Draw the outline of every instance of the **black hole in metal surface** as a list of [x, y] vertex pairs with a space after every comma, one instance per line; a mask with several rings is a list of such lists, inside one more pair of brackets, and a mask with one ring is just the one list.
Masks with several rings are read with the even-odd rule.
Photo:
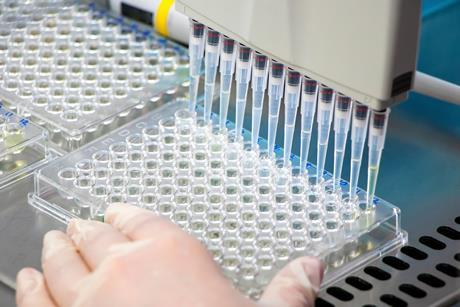
[[423, 273], [418, 275], [417, 279], [422, 282], [434, 288], [440, 288], [445, 286], [445, 282], [442, 280], [430, 274], [426, 273]]
[[459, 216], [455, 218], [455, 223], [460, 224], [460, 216]]
[[407, 302], [393, 295], [387, 294], [385, 294], [380, 297], [380, 299], [381, 301], [391, 306], [398, 307], [403, 307], [408, 306]]
[[346, 283], [350, 285], [359, 290], [363, 291], [367, 291], [371, 289], [372, 289], [373, 285], [363, 279], [360, 278], [355, 276], [351, 276], [346, 278]]
[[437, 232], [445, 236], [450, 239], [455, 240], [460, 240], [460, 232], [450, 227], [446, 226], [441, 226], [437, 228]]
[[327, 289], [327, 293], [332, 296], [342, 301], [351, 301], [354, 297], [352, 294], [345, 290], [341, 288], [337, 287], [330, 287]]
[[456, 261], [460, 261], [460, 253], [458, 253], [454, 255], [454, 258]]
[[322, 298], [318, 297], [315, 302], [315, 306], [318, 307], [333, 307], [336, 306], [331, 303], [327, 301]]
[[419, 260], [423, 260], [427, 258], [428, 256], [426, 253], [414, 247], [410, 246], [403, 246], [400, 251], [404, 254], [414, 259]]
[[436, 264], [436, 269], [441, 272], [451, 277], [458, 278], [456, 277], [460, 277], [460, 270], [454, 266], [451, 265], [446, 263], [441, 263], [437, 265]]
[[364, 271], [365, 273], [379, 280], [387, 280], [391, 278], [391, 274], [379, 268], [373, 266], [369, 266], [364, 269]]
[[432, 237], [428, 236], [423, 236], [419, 238], [420, 243], [421, 243], [435, 250], [441, 250], [445, 248], [446, 248], [446, 244]]
[[363, 307], [378, 307], [376, 305], [366, 304], [366, 305], [361, 306]]
[[399, 286], [399, 290], [415, 298], [422, 298], [426, 296], [427, 294], [425, 291], [413, 285], [409, 284], [403, 284]]
[[398, 270], [407, 270], [410, 266], [409, 264], [402, 260], [393, 256], [387, 256], [382, 259], [382, 260], [384, 263]]

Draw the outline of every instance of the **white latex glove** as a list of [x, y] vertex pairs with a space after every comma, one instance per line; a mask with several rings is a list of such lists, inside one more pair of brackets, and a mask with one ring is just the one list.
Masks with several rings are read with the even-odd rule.
[[120, 204], [110, 206], [106, 213], [105, 223], [93, 221], [73, 220], [69, 223], [66, 234], [59, 231], [50, 231], [45, 235], [42, 257], [43, 274], [32, 268], [24, 268], [18, 273], [16, 299], [19, 307], [83, 306], [188, 306], [212, 307], [219, 306], [246, 306], [257, 307], [286, 306], [291, 307], [312, 306], [322, 278], [323, 270], [322, 264], [316, 258], [306, 257], [297, 259], [289, 264], [273, 279], [259, 302], [249, 300], [232, 287], [206, 249], [194, 238], [166, 219], [145, 210], [132, 206]]

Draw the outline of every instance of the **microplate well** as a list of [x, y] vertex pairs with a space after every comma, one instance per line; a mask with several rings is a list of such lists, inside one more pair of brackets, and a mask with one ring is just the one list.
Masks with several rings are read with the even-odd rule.
[[[35, 192], [28, 195], [30, 204], [64, 222], [73, 217], [102, 220], [106, 207], [115, 202], [126, 202], [146, 208], [166, 216], [204, 243], [227, 275], [240, 290], [256, 299], [275, 272], [290, 260], [303, 255], [320, 256], [328, 266], [324, 284], [328, 284], [359, 266], [404, 243], [407, 237], [400, 227], [400, 209], [380, 199], [374, 199], [375, 208], [368, 211], [361, 209], [359, 202], [347, 202], [345, 194], [340, 196], [331, 192], [328, 179], [318, 185], [314, 184], [316, 177], [302, 177], [296, 170], [283, 167], [263, 152], [254, 151], [242, 141], [212, 128], [209, 124], [197, 123], [186, 109], [186, 103], [177, 101], [166, 104], [100, 139], [50, 164], [35, 173]], [[310, 173], [315, 174], [314, 166], [309, 164]], [[344, 180], [342, 184], [345, 191], [348, 185]], [[358, 193], [363, 201], [364, 190]]]
[[0, 101], [0, 188], [10, 184], [28, 174], [37, 167], [47, 161], [49, 156], [46, 144], [46, 138], [47, 134], [45, 130], [26, 119], [18, 116], [4, 107]]
[[188, 80], [188, 58], [186, 49], [153, 33], [151, 29], [98, 9], [92, 4], [82, 4], [66, 0], [46, 1], [0, 1], [0, 97], [21, 115], [28, 116], [35, 122], [45, 127], [49, 132], [50, 141], [66, 151], [71, 151], [154, 108], [158, 100], [185, 93], [181, 85]]

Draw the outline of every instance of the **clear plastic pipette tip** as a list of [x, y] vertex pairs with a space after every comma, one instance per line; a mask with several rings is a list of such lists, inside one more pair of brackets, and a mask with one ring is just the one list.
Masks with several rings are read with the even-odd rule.
[[302, 173], [306, 172], [306, 167], [309, 151], [312, 130], [314, 118], [316, 110], [317, 100], [318, 87], [318, 83], [314, 80], [304, 76], [303, 80], [301, 104], [301, 140], [300, 163], [300, 168]]
[[191, 22], [189, 41], [189, 54], [190, 68], [189, 73], [190, 77], [189, 100], [189, 110], [194, 112], [196, 107], [199, 81], [203, 56], [204, 47], [205, 29], [204, 25], [191, 19], [190, 24]]
[[195, 111], [197, 102], [198, 90], [199, 84], [199, 80], [200, 78], [198, 74], [198, 76], [194, 76], [190, 75], [190, 77], [189, 84], [190, 82], [189, 93], [190, 98], [189, 105], [189, 110], [191, 111]]
[[235, 75], [236, 82], [236, 113], [235, 122], [236, 132], [237, 136], [241, 136], [247, 98], [247, 94], [251, 73], [253, 53], [250, 48], [240, 44], [238, 52], [238, 56], [236, 62], [236, 77]]
[[284, 65], [272, 60], [269, 75], [269, 84], [268, 88], [269, 104], [268, 132], [268, 151], [271, 156], [274, 156], [274, 151], [276, 135], [279, 113], [280, 103], [283, 96], [284, 85], [285, 71]]
[[286, 80], [284, 100], [285, 106], [285, 122], [284, 145], [284, 165], [286, 166], [289, 164], [292, 146], [293, 137], [295, 128], [295, 123], [299, 101], [300, 92], [301, 86], [301, 75], [296, 71], [288, 69]]
[[334, 129], [335, 133], [334, 144], [334, 166], [333, 187], [337, 190], [339, 186], [342, 170], [344, 156], [347, 138], [349, 130], [352, 106], [351, 98], [344, 95], [339, 92], [336, 96], [336, 100], [334, 118]]
[[252, 118], [251, 142], [253, 149], [257, 147], [258, 140], [263, 106], [264, 96], [267, 84], [268, 70], [268, 58], [264, 55], [260, 54], [256, 52], [254, 58], [252, 76], [252, 91], [253, 95]]
[[377, 180], [381, 158], [381, 156], [384, 146], [389, 115], [391, 109], [388, 109], [384, 111], [371, 111], [371, 116], [369, 128], [368, 144], [369, 150], [368, 169], [367, 192], [367, 208], [372, 208], [376, 188]]
[[221, 37], [220, 33], [210, 28], [208, 28], [206, 36], [205, 61], [205, 77], [204, 100], [204, 114], [205, 120], [210, 120], [210, 115], [211, 115], [214, 92], [216, 77], [217, 69], [219, 58], [220, 53]]
[[351, 154], [350, 177], [350, 199], [356, 199], [357, 188], [360, 170], [362, 159], [363, 151], [367, 133], [367, 129], [369, 120], [369, 111], [368, 107], [356, 101], [353, 105], [352, 117], [351, 134]]
[[334, 104], [334, 99], [335, 93], [332, 88], [330, 88], [324, 85], [321, 85], [319, 91], [317, 122], [318, 126], [318, 132], [317, 155], [317, 183], [319, 183], [323, 176], [326, 157], [329, 137], [331, 124], [333, 116]]
[[219, 125], [221, 129], [225, 128], [227, 117], [229, 102], [231, 89], [233, 74], [234, 74], [237, 46], [234, 40], [227, 37], [223, 36], [222, 40], [222, 44], [220, 62], [220, 75], [221, 79], [220, 86], [220, 98], [219, 121]]

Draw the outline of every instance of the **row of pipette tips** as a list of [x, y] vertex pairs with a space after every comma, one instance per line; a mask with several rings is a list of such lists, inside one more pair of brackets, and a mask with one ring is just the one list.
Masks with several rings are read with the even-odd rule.
[[197, 101], [199, 81], [204, 56], [204, 120], [210, 120], [218, 66], [220, 70], [220, 92], [219, 125], [221, 129], [225, 129], [231, 89], [234, 74], [236, 83], [236, 105], [235, 128], [238, 133], [242, 131], [250, 80], [252, 89], [252, 123], [251, 140], [253, 148], [257, 147], [265, 93], [268, 80], [268, 152], [273, 156], [281, 101], [284, 95], [285, 113], [284, 138], [284, 165], [289, 166], [298, 107], [300, 100], [301, 123], [300, 140], [301, 144], [300, 157], [300, 167], [305, 173], [309, 151], [314, 119], [316, 114], [318, 139], [317, 148], [317, 177], [319, 181], [323, 176], [331, 125], [334, 118], [334, 170], [333, 177], [334, 187], [339, 190], [348, 133], [351, 125], [351, 142], [350, 199], [356, 199], [358, 182], [365, 141], [368, 136], [369, 158], [367, 192], [367, 206], [372, 208], [380, 161], [385, 139], [389, 110], [379, 111], [370, 110], [367, 106], [348, 97], [282, 64], [194, 20], [191, 20], [191, 28], [189, 45], [190, 61], [190, 111], [195, 111]]

